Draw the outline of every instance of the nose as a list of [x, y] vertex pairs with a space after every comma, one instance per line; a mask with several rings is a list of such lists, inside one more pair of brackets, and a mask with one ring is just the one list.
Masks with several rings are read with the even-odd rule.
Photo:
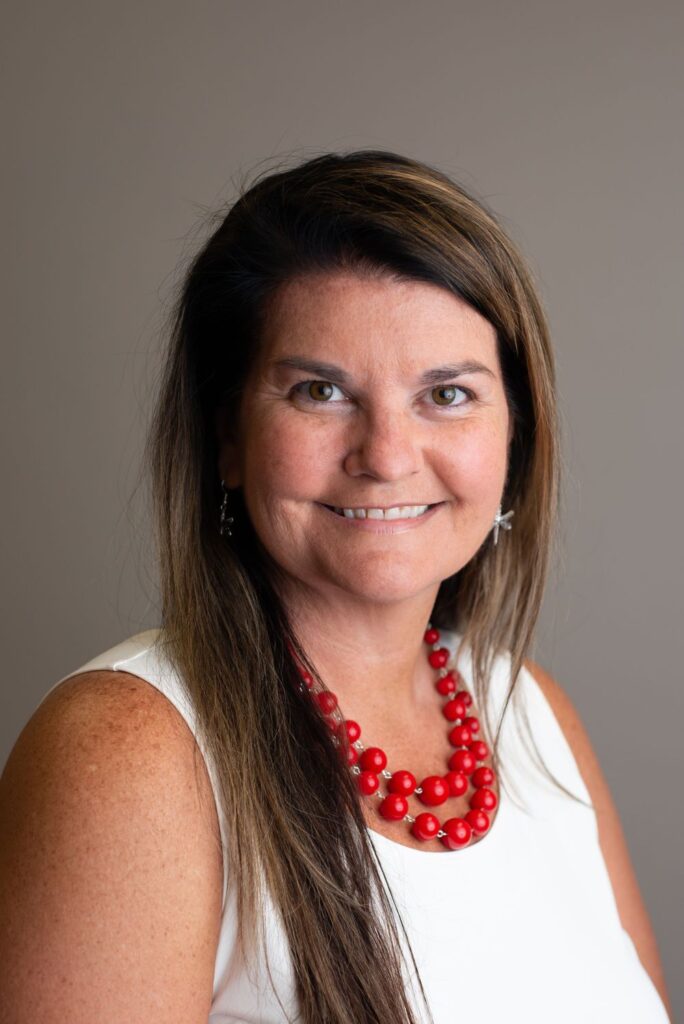
[[367, 475], [380, 480], [398, 480], [421, 471], [423, 461], [420, 429], [409, 414], [385, 409], [365, 416], [355, 424], [353, 436], [344, 463], [345, 470], [352, 477]]

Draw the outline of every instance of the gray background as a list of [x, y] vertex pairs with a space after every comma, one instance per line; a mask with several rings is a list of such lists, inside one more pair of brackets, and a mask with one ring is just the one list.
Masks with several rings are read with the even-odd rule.
[[204, 235], [206, 213], [231, 197], [240, 178], [273, 157], [300, 159], [326, 150], [370, 146], [397, 150], [438, 165], [487, 200], [523, 248], [536, 273], [555, 336], [564, 437], [565, 482], [562, 539], [533, 655], [561, 681], [580, 710], [614, 793], [661, 948], [675, 1008], [684, 1009], [679, 967], [682, 942], [681, 893], [682, 553], [681, 535], [682, 245], [682, 5], [674, 2], [472, 3], [444, 2], [284, 3], [62, 2], [5, 6], [2, 293], [2, 513], [3, 662], [1, 762], [42, 693], [61, 676], [124, 637], [158, 622], [143, 491], [135, 489], [142, 436], [158, 366], [164, 314], [183, 263]]

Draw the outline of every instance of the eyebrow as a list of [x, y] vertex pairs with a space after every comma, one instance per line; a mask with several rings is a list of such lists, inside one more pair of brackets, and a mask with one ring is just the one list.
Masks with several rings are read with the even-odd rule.
[[[273, 362], [274, 366], [280, 368], [296, 369], [311, 373], [325, 380], [335, 382], [345, 386], [353, 385], [353, 378], [348, 372], [333, 364], [301, 357], [284, 357]], [[483, 373], [496, 380], [496, 375], [488, 366], [475, 360], [465, 360], [460, 362], [445, 365], [428, 370], [421, 374], [417, 381], [418, 385], [436, 385], [445, 380], [454, 378], [469, 373]]]

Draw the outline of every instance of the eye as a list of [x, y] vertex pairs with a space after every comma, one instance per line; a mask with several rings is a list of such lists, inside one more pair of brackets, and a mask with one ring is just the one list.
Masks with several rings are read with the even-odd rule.
[[327, 381], [309, 380], [305, 380], [294, 386], [293, 390], [299, 397], [305, 401], [321, 404], [329, 404], [329, 400], [334, 389], [341, 390], [335, 385]]
[[[474, 393], [468, 389], [453, 385], [442, 385], [431, 389], [430, 394], [439, 396], [435, 403], [438, 406], [447, 408], [452, 407], [458, 407], [465, 404], [474, 398]], [[452, 400], [455, 396], [456, 392], [460, 392], [467, 396], [466, 401], [456, 402]]]
[[[292, 389], [292, 393], [297, 395], [300, 400], [310, 404], [338, 404], [333, 400], [334, 392], [338, 391], [343, 396], [342, 401], [346, 401], [344, 394], [338, 386], [328, 381], [318, 380], [306, 380], [298, 383]], [[441, 385], [431, 389], [429, 393], [437, 396], [434, 404], [438, 407], [447, 409], [460, 407], [466, 405], [475, 398], [475, 394], [469, 389], [454, 385]], [[454, 400], [458, 391], [467, 397], [459, 402]]]

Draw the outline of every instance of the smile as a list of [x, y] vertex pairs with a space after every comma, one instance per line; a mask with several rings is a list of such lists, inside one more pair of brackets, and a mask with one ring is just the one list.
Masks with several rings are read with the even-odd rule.
[[403, 531], [422, 524], [431, 517], [444, 502], [429, 505], [397, 506], [386, 509], [376, 508], [343, 508], [317, 503], [322, 508], [344, 524], [353, 528], [385, 533]]
[[396, 506], [385, 509], [375, 507], [365, 508], [342, 508], [330, 506], [326, 506], [334, 511], [339, 515], [343, 515], [347, 518], [386, 520], [417, 518], [425, 513], [432, 505], [408, 505], [404, 506]]

